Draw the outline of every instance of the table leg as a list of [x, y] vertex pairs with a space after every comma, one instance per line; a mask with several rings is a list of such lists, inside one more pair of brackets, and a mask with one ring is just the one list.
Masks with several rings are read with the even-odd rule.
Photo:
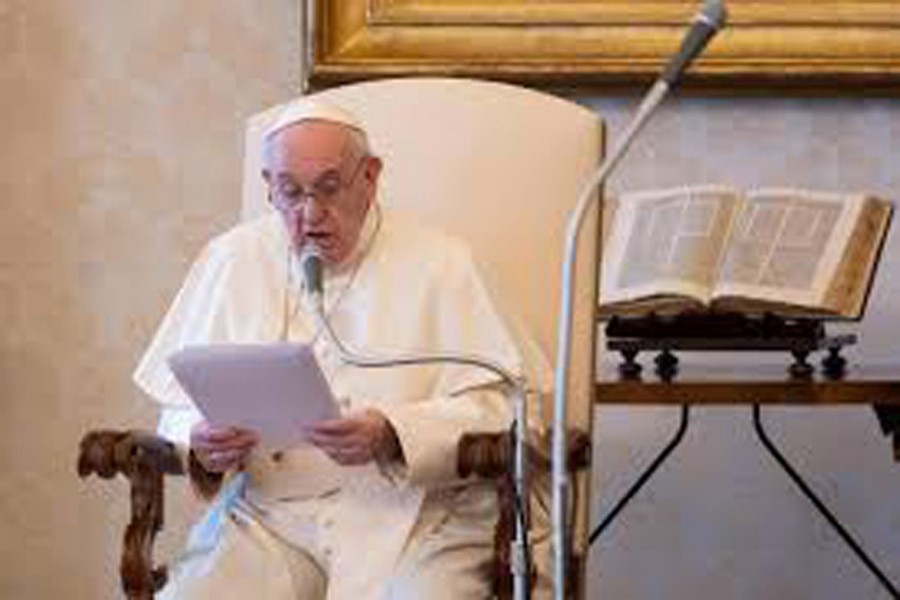
[[589, 537], [589, 545], [593, 544], [596, 540], [647, 482], [681, 442], [689, 424], [689, 405], [686, 404], [682, 406], [680, 425], [674, 436], [666, 446], [643, 472], [622, 497], [592, 532]]
[[900, 593], [893, 584], [870, 557], [865, 552], [860, 545], [820, 499], [815, 494], [806, 482], [792, 466], [769, 438], [763, 426], [760, 405], [753, 404], [753, 415], [754, 425], [757, 435], [764, 446], [794, 483], [812, 503], [835, 530], [846, 544], [880, 582], [893, 598], [900, 599]]

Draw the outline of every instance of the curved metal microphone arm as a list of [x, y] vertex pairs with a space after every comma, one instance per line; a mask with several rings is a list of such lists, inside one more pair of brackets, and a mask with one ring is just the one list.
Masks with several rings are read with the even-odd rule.
[[552, 515], [554, 586], [554, 597], [558, 600], [566, 599], [566, 582], [567, 546], [565, 537], [567, 518], [568, 485], [566, 447], [567, 398], [568, 392], [571, 335], [573, 323], [574, 266], [578, 240], [587, 211], [598, 199], [596, 192], [622, 158], [636, 136], [669, 90], [669, 84], [661, 79], [655, 83], [638, 108], [622, 139], [584, 186], [580, 193], [576, 208], [569, 217], [564, 245], [564, 261], [562, 269], [561, 300], [559, 320], [557, 355], [554, 385], [554, 408], [551, 456], [552, 466]]
[[[321, 287], [310, 287], [317, 323], [345, 362], [361, 368], [387, 368], [430, 364], [447, 363], [478, 367], [493, 373], [514, 390], [514, 413], [515, 429], [514, 472], [513, 477], [516, 495], [520, 500], [519, 507], [526, 507], [529, 492], [526, 474], [526, 443], [527, 435], [526, 378], [514, 374], [495, 361], [481, 356], [449, 353], [428, 353], [417, 355], [399, 355], [387, 357], [363, 356], [348, 349], [337, 336], [327, 319], [324, 309]], [[515, 528], [515, 538], [511, 550], [511, 569], [513, 577], [513, 599], [526, 600], [529, 596], [529, 570], [525, 513], [523, 508], [516, 511]]]
[[646, 94], [619, 142], [585, 185], [579, 196], [577, 205], [568, 221], [564, 246], [564, 261], [562, 269], [561, 302], [558, 326], [558, 340], [555, 385], [552, 448], [552, 519], [554, 570], [554, 599], [566, 600], [566, 566], [568, 562], [565, 534], [568, 490], [566, 455], [567, 390], [569, 379], [570, 345], [573, 320], [574, 265], [579, 235], [588, 210], [598, 199], [596, 192], [625, 154], [636, 136], [670, 89], [676, 85], [690, 64], [703, 50], [727, 19], [727, 12], [722, 0], [706, 0], [688, 32], [678, 52], [673, 56], [662, 75]]
[[374, 356], [365, 356], [357, 353], [347, 348], [336, 335], [326, 317], [320, 300], [315, 300], [315, 311], [318, 324], [326, 334], [328, 339], [335, 347], [343, 360], [352, 365], [363, 368], [383, 368], [443, 363], [449, 363], [480, 367], [491, 372], [496, 375], [511, 387], [525, 389], [523, 378], [514, 374], [495, 361], [475, 355], [447, 353], [426, 353], [418, 355]]
[[510, 386], [525, 391], [524, 379], [514, 374], [495, 361], [482, 356], [452, 353], [428, 353], [412, 355], [398, 355], [387, 357], [361, 355], [347, 348], [337, 336], [327, 319], [324, 308], [323, 290], [323, 266], [321, 257], [313, 251], [303, 253], [300, 261], [307, 292], [312, 302], [317, 323], [341, 356], [347, 363], [363, 368], [383, 368], [443, 363], [448, 363], [479, 367], [492, 372]]

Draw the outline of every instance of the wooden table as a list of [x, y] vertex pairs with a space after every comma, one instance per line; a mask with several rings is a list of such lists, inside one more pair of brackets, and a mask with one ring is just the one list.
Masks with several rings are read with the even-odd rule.
[[807, 379], [790, 377], [783, 365], [753, 365], [683, 366], [671, 381], [665, 381], [652, 373], [645, 373], [638, 379], [624, 379], [619, 376], [614, 365], [604, 365], [599, 374], [596, 390], [596, 402], [600, 404], [629, 404], [667, 405], [700, 404], [735, 405], [773, 404], [784, 405], [826, 405], [879, 404], [900, 406], [900, 362], [893, 364], [870, 365], [866, 366], [850, 365], [840, 379], [826, 378], [820, 372]]
[[754, 428], [762, 444], [799, 489], [832, 526], [848, 546], [893, 597], [900, 599], [900, 592], [848, 531], [815, 493], [767, 435], [761, 416], [762, 406], [769, 405], [828, 406], [839, 405], [873, 405], [878, 413], [883, 429], [894, 437], [895, 457], [900, 454], [900, 364], [850, 365], [840, 377], [827, 377], [818, 371], [808, 378], [790, 377], [784, 365], [727, 365], [698, 367], [684, 364], [672, 379], [663, 379], [651, 372], [635, 378], [622, 378], [613, 364], [601, 368], [596, 386], [596, 403], [604, 405], [678, 405], [682, 408], [680, 424], [673, 437], [591, 533], [589, 540], [592, 544], [603, 532], [678, 446], [688, 428], [690, 407], [694, 405], [747, 405], [752, 407]]

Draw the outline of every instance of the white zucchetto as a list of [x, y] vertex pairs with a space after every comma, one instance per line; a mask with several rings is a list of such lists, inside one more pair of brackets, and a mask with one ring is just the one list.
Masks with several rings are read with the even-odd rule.
[[364, 128], [358, 118], [348, 111], [334, 104], [328, 102], [301, 97], [284, 105], [276, 118], [264, 131], [264, 139], [287, 127], [304, 121], [315, 120], [338, 123], [364, 132]]

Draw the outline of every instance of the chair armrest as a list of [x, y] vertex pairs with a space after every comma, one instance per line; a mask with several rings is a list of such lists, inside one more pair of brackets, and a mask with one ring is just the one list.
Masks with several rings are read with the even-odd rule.
[[82, 478], [95, 474], [107, 480], [121, 473], [131, 481], [131, 518], [124, 535], [120, 572], [123, 589], [130, 600], [152, 600], [153, 594], [165, 584], [167, 577], [165, 566], [153, 568], [153, 545], [156, 534], [162, 529], [164, 508], [163, 481], [165, 475], [183, 475], [186, 471], [183, 459], [173, 443], [152, 434], [137, 430], [117, 431], [108, 429], [88, 432], [81, 440], [77, 466], [78, 475]]
[[[473, 475], [483, 478], [496, 478], [506, 475], [511, 475], [509, 468], [513, 459], [513, 442], [509, 432], [496, 432], [494, 433], [465, 433], [459, 440], [457, 454], [457, 474], [463, 478]], [[581, 471], [589, 465], [591, 448], [590, 438], [587, 433], [579, 429], [570, 429], [567, 436], [567, 466], [570, 473]], [[527, 457], [530, 467], [549, 472], [551, 464], [549, 450], [550, 446], [549, 436], [543, 436], [526, 446]]]

